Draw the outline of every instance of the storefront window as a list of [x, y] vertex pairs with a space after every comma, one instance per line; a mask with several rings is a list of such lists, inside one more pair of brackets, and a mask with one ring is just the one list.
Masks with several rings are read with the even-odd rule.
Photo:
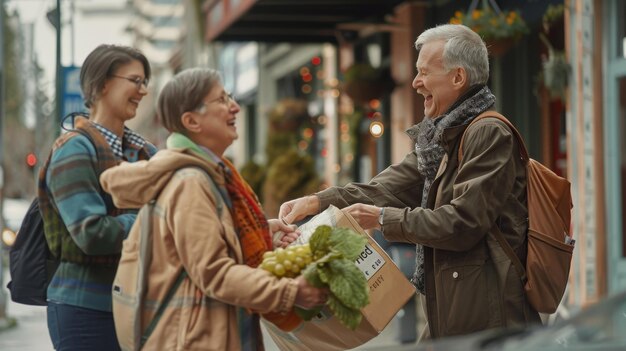
[[620, 139], [620, 164], [621, 188], [622, 234], [622, 257], [626, 257], [626, 77], [619, 77], [619, 85], [618, 83], [619, 90], [618, 94], [619, 98], [618, 113]]

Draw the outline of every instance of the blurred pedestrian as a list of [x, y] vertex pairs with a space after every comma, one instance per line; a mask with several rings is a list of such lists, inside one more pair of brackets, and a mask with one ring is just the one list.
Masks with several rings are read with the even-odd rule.
[[[122, 261], [136, 249], [143, 226], [152, 225], [152, 257], [148, 272], [147, 293], [140, 309], [141, 330], [145, 330], [155, 316], [155, 302], [161, 300], [183, 271], [187, 274], [171, 300], [182, 302], [168, 305], [145, 344], [147, 350], [263, 350], [258, 314], [249, 311], [287, 313], [296, 305], [311, 307], [325, 302], [327, 292], [310, 286], [302, 276], [295, 279], [278, 278], [259, 268], [264, 253], [273, 248], [270, 232], [293, 232], [296, 226], [288, 226], [277, 220], [266, 220], [256, 196], [234, 167], [224, 156], [224, 152], [238, 137], [236, 117], [240, 107], [231, 95], [225, 91], [218, 73], [212, 69], [196, 68], [181, 72], [165, 85], [159, 96], [157, 111], [163, 125], [171, 134], [167, 140], [167, 149], [159, 151], [150, 161], [122, 165], [107, 170], [101, 178], [104, 189], [112, 195], [116, 204], [121, 207], [138, 207], [156, 198], [153, 220], [136, 222], [124, 247]], [[116, 317], [116, 326], [121, 342], [131, 340], [132, 320]], [[119, 268], [116, 283], [132, 275], [131, 268], [126, 271], [123, 264]], [[297, 236], [282, 238], [287, 244]], [[220, 191], [213, 191], [214, 184]]]
[[47, 239], [51, 250], [61, 262], [47, 289], [48, 306], [47, 310], [49, 334], [56, 350], [119, 350], [115, 332], [112, 311], [111, 288], [124, 240], [136, 218], [136, 210], [119, 209], [113, 206], [110, 196], [102, 191], [98, 176], [106, 169], [124, 160], [130, 162], [148, 159], [156, 152], [156, 148], [139, 135], [125, 127], [125, 122], [134, 118], [139, 104], [145, 95], [150, 74], [150, 66], [145, 56], [137, 50], [126, 46], [100, 45], [87, 56], [80, 70], [80, 82], [86, 106], [89, 110], [89, 118], [77, 117], [74, 128], [80, 132], [66, 132], [55, 141], [51, 156], [40, 172], [38, 195]]
[[[363, 228], [381, 228], [386, 239], [417, 244], [416, 269], [412, 281], [424, 298], [428, 325], [424, 335], [435, 338], [468, 333], [491, 328], [540, 323], [538, 313], [531, 308], [525, 296], [521, 278], [491, 232], [500, 229], [521, 260], [525, 263], [527, 234], [526, 174], [516, 139], [507, 125], [496, 119], [482, 119], [468, 128], [468, 124], [482, 112], [494, 109], [495, 97], [486, 85], [489, 77], [489, 65], [487, 49], [481, 38], [467, 26], [447, 24], [426, 30], [416, 39], [415, 46], [418, 52], [417, 73], [412, 84], [417, 93], [424, 97], [424, 120], [406, 131], [416, 147], [400, 163], [391, 166], [376, 176], [367, 184], [352, 183], [342, 187], [332, 187], [316, 194], [287, 202], [281, 206], [279, 217], [290, 223], [319, 212], [332, 204], [352, 214]], [[457, 158], [461, 137], [465, 132], [463, 160], [459, 163]]]

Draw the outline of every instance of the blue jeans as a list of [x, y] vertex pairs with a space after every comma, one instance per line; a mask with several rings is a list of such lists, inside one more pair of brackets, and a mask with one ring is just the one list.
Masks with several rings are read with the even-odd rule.
[[48, 328], [51, 339], [55, 350], [60, 351], [79, 351], [83, 350], [88, 351], [111, 351], [120, 350], [116, 335], [112, 313], [94, 310], [63, 304], [48, 302], [47, 312]]

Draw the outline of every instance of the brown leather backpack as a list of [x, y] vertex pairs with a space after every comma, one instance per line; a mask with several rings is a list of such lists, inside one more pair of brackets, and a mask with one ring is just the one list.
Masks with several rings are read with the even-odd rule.
[[[527, 298], [532, 307], [539, 312], [546, 313], [554, 313], [561, 302], [568, 280], [572, 256], [575, 242], [570, 231], [572, 201], [569, 181], [557, 175], [549, 169], [534, 159], [529, 158], [526, 147], [521, 136], [515, 127], [502, 115], [494, 111], [486, 111], [474, 119], [470, 125], [484, 118], [496, 118], [507, 124], [518, 140], [520, 151], [520, 156], [526, 165], [527, 173], [528, 239], [526, 264], [525, 268], [496, 225], [493, 231], [495, 238], [511, 260], [523, 281]], [[460, 162], [462, 158], [463, 135], [461, 139], [458, 156]]]

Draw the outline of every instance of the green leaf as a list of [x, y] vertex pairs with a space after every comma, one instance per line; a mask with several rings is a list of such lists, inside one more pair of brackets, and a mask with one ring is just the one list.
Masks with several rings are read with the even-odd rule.
[[332, 231], [331, 227], [326, 225], [322, 225], [317, 227], [313, 234], [311, 236], [309, 240], [309, 245], [312, 253], [314, 257], [321, 257], [325, 255], [330, 252], [329, 243], [329, 239], [331, 235]]
[[349, 260], [355, 260], [364, 249], [367, 242], [366, 238], [355, 231], [347, 228], [333, 228], [331, 236], [329, 240], [329, 246], [334, 250], [340, 253], [345, 258]]
[[296, 306], [294, 309], [296, 314], [301, 318], [306, 321], [310, 321], [313, 317], [317, 316], [321, 311], [323, 307], [324, 306], [319, 306], [312, 309], [304, 309]]
[[[315, 231], [311, 236], [309, 243], [315, 261], [306, 267], [302, 273], [310, 284], [316, 287], [328, 287], [331, 293], [327, 304], [341, 323], [354, 330], [360, 323], [362, 317], [360, 309], [369, 304], [369, 290], [365, 276], [353, 262], [364, 249], [367, 242], [367, 239], [351, 229], [343, 228], [332, 228], [325, 225], [317, 227]], [[296, 309], [296, 313], [305, 320], [310, 320], [319, 312]]]
[[338, 259], [327, 263], [332, 274], [328, 274], [329, 278], [328, 285], [333, 295], [345, 305], [354, 309], [360, 309], [369, 303], [369, 292], [366, 277], [352, 261], [345, 259]]
[[322, 288], [327, 286], [327, 284], [321, 280], [318, 273], [317, 266], [316, 264], [309, 264], [302, 272], [305, 278], [308, 282], [308, 283], [317, 288]]
[[353, 330], [357, 328], [361, 321], [362, 315], [360, 310], [350, 308], [341, 303], [342, 302], [335, 298], [331, 295], [327, 303], [333, 314], [339, 321], [347, 327]]

